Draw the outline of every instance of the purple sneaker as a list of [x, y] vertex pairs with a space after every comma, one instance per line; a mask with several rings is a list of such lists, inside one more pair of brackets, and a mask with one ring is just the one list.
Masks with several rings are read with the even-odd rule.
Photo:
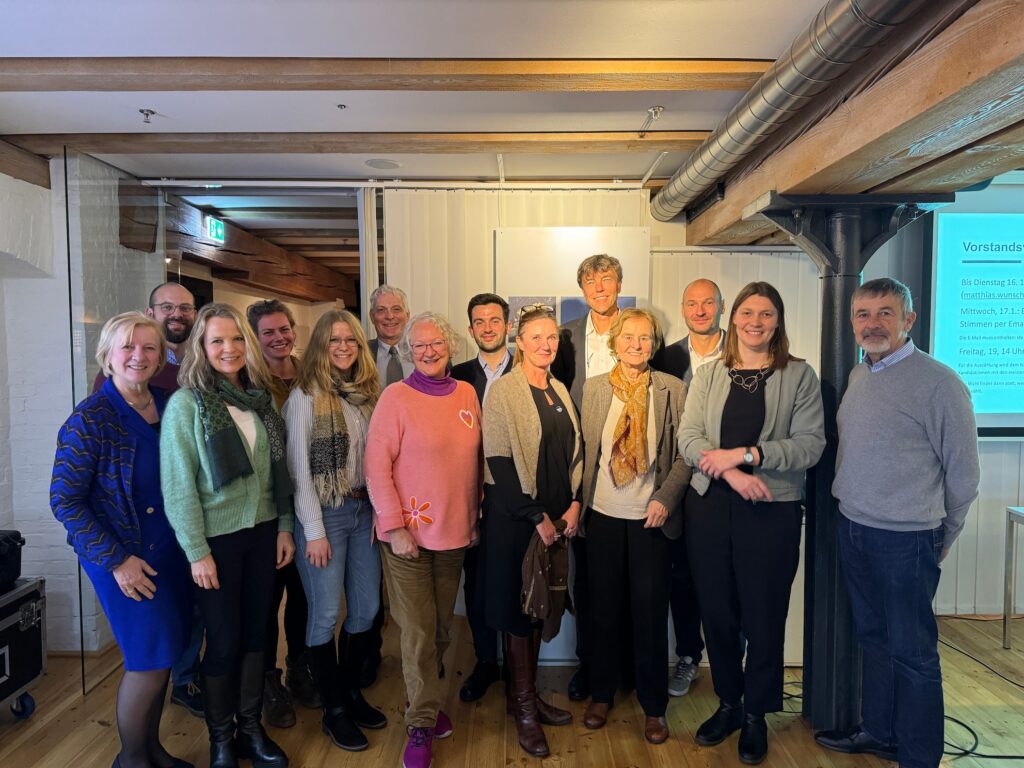
[[428, 728], [408, 727], [408, 740], [403, 757], [403, 768], [430, 768], [432, 761], [432, 748], [433, 734]]
[[434, 738], [441, 739], [448, 737], [453, 733], [453, 725], [448, 715], [439, 709], [432, 734]]

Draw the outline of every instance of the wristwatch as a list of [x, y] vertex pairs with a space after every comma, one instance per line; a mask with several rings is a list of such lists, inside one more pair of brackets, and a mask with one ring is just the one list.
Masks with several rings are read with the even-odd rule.
[[755, 456], [751, 448], [746, 448], [742, 458], [745, 465], [753, 465], [755, 461]]

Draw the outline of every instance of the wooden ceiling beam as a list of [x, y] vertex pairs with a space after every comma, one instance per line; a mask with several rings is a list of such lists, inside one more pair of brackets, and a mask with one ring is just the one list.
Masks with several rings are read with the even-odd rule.
[[250, 57], [63, 57], [29, 58], [0, 58], [0, 91], [110, 91], [135, 92], [158, 91], [542, 91], [565, 92], [612, 91], [747, 91], [773, 63], [765, 60], [667, 59], [562, 60], [331, 58]]
[[351, 279], [321, 264], [290, 252], [259, 237], [258, 232], [249, 232], [229, 223], [225, 224], [225, 241], [221, 244], [212, 243], [202, 234], [202, 211], [182, 201], [171, 198], [165, 208], [166, 247], [169, 253], [180, 253], [184, 259], [207, 265], [218, 275], [251, 286], [310, 301], [333, 301], [339, 297], [350, 305], [357, 302], [357, 292]]
[[671, 152], [691, 152], [709, 135], [709, 131], [648, 131], [642, 136], [636, 131], [615, 132], [466, 133], [359, 132], [337, 133], [118, 133], [96, 134], [19, 134], [1, 138], [36, 155], [51, 156], [61, 154], [65, 146], [81, 152], [93, 154], [340, 154], [393, 153], [456, 154], [530, 153], [541, 154], [582, 153]]
[[892, 180], [871, 191], [881, 193], [915, 192], [922, 193], [957, 191], [1007, 172], [1024, 167], [1024, 121], [965, 147], [934, 162], [918, 168], [905, 175]]
[[0, 172], [12, 177], [46, 189], [50, 188], [49, 162], [44, 158], [23, 149], [0, 140]]
[[285, 228], [283, 229], [261, 229], [260, 234], [262, 238], [274, 240], [292, 238], [292, 237], [306, 241], [313, 237], [312, 242], [318, 242], [321, 238], [326, 242], [339, 242], [347, 238], [354, 239], [355, 244], [358, 244], [358, 232], [347, 229], [305, 229]]
[[273, 236], [261, 230], [261, 236], [283, 247], [287, 247], [293, 250], [313, 251], [318, 250], [329, 250], [339, 247], [350, 246], [359, 247], [359, 237], [344, 237], [286, 236]]
[[[942, 174], [949, 178], [955, 168], [974, 165], [974, 158], [963, 149], [1018, 124], [1024, 105], [1024, 41], [1024, 4], [1018, 0], [981, 0], [930, 42], [872, 85], [735, 184], [727, 184], [725, 197], [687, 226], [687, 244], [695, 245], [752, 243], [775, 229], [758, 221], [744, 221], [744, 211], [770, 190], [792, 194], [855, 193], [884, 189], [886, 183], [949, 157]], [[920, 179], [922, 186], [902, 184], [901, 192], [936, 191]]]

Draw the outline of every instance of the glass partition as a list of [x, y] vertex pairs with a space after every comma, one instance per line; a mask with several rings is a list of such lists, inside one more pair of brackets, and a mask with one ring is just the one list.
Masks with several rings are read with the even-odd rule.
[[[71, 318], [73, 398], [76, 404], [88, 396], [101, 381], [97, 376], [101, 368], [95, 357], [101, 327], [110, 317], [127, 310], [145, 310], [150, 290], [165, 280], [164, 246], [160, 223], [160, 191], [140, 185], [136, 179], [92, 157], [68, 151], [65, 157], [65, 199], [67, 226]], [[79, 565], [78, 617], [84, 690], [89, 691], [121, 666], [121, 655], [90, 579]]]

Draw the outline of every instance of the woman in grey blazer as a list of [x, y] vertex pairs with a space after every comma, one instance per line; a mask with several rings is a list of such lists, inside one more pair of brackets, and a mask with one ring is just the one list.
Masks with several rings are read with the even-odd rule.
[[594, 729], [604, 727], [618, 684], [623, 624], [632, 631], [637, 697], [645, 713], [645, 737], [650, 743], [661, 744], [669, 737], [665, 716], [668, 697], [665, 675], [668, 647], [666, 625], [668, 615], [671, 556], [669, 540], [680, 537], [683, 519], [677, 510], [692, 472], [676, 447], [676, 434], [681, 418], [687, 385], [676, 377], [649, 369], [649, 360], [662, 339], [656, 316], [646, 310], [633, 308], [622, 310], [610, 329], [608, 344], [617, 362], [612, 372], [588, 379], [584, 384], [581, 421], [584, 440], [583, 522], [589, 563], [590, 610], [594, 641], [590, 660], [592, 697], [584, 716], [584, 726]]
[[[678, 445], [694, 473], [684, 502], [686, 537], [719, 708], [697, 731], [696, 741], [703, 746], [715, 745], [740, 728], [739, 758], [747, 764], [759, 764], [767, 754], [767, 733], [764, 714], [782, 709], [783, 645], [791, 585], [798, 567], [805, 471], [817, 464], [825, 445], [822, 399], [818, 379], [808, 364], [790, 355], [781, 296], [771, 284], [755, 281], [742, 289], [732, 305], [723, 358], [698, 369], [690, 385]], [[745, 669], [740, 635], [747, 639]]]

